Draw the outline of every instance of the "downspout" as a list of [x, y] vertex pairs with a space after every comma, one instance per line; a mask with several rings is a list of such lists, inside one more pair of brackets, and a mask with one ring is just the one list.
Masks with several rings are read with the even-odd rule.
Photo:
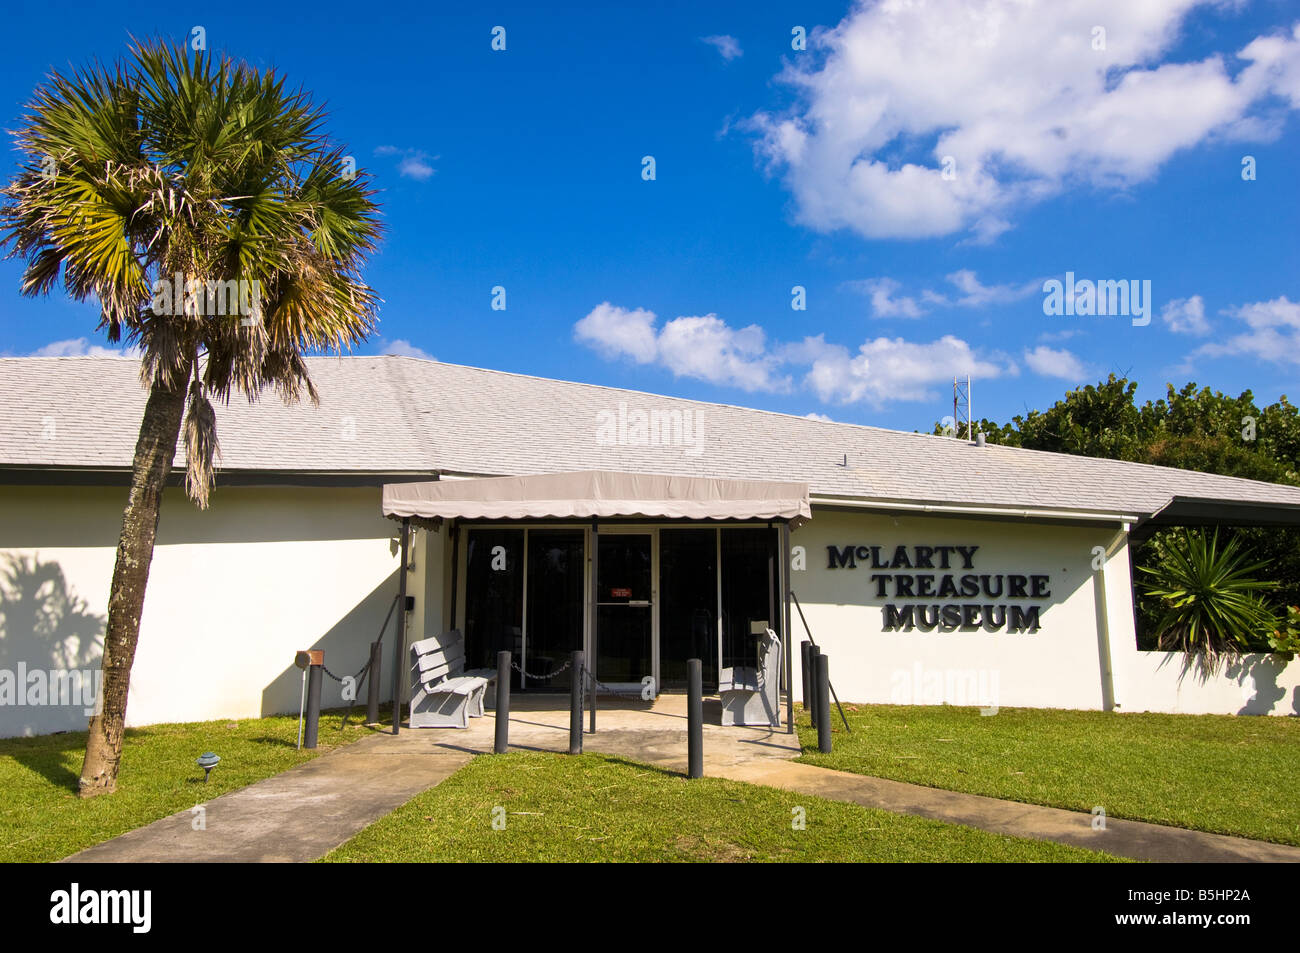
[[1127, 539], [1131, 525], [1125, 521], [1115, 536], [1104, 550], [1102, 564], [1096, 571], [1094, 583], [1095, 589], [1095, 602], [1098, 620], [1098, 652], [1101, 680], [1102, 707], [1106, 712], [1121, 707], [1115, 700], [1115, 691], [1109, 620], [1110, 616], [1106, 588], [1106, 565], [1110, 559]]
[[791, 589], [790, 577], [791, 567], [790, 525], [787, 520], [780, 528], [781, 546], [781, 602], [784, 649], [784, 665], [787, 699], [787, 735], [794, 732], [793, 710], [792, 649], [790, 597]]
[[393, 703], [393, 718], [392, 735], [398, 735], [400, 730], [401, 688], [406, 632], [408, 553], [410, 521], [409, 516], [402, 519], [400, 538], [399, 596], [398, 618], [393, 653], [392, 699]]

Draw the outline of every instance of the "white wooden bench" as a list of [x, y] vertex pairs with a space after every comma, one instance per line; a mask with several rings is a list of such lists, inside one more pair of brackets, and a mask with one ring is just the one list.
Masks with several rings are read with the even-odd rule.
[[415, 642], [410, 646], [412, 687], [409, 727], [468, 727], [468, 717], [481, 717], [484, 713], [484, 697], [490, 684], [495, 683], [496, 669], [464, 670], [465, 650], [460, 630], [453, 630], [443, 635]]
[[779, 690], [782, 648], [780, 639], [772, 629], [768, 628], [760, 643], [757, 667], [735, 667], [722, 669], [719, 681], [723, 725], [757, 725], [780, 726]]

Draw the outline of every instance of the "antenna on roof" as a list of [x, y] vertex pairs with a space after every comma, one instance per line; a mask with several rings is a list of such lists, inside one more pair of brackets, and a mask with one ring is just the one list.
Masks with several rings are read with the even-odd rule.
[[966, 439], [973, 439], [973, 416], [971, 408], [971, 379], [969, 374], [964, 382], [955, 377], [953, 381], [953, 416], [954, 436], [960, 440], [962, 434], [962, 420], [966, 421]]

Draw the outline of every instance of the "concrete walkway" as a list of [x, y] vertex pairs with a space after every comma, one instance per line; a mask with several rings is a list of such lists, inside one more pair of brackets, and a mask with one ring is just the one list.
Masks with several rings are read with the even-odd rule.
[[739, 781], [775, 787], [805, 794], [968, 826], [995, 833], [1052, 841], [1135, 859], [1160, 862], [1300, 862], [1300, 848], [1261, 841], [1107, 817], [1104, 830], [1094, 830], [1090, 814], [949, 791], [792, 762], [770, 763], [706, 767], [707, 773]]
[[[203, 830], [194, 830], [196, 816], [188, 809], [70, 856], [64, 862], [250, 862], [315, 860], [424, 790], [441, 782], [478, 754], [493, 751], [495, 722], [491, 712], [486, 718], [471, 719], [469, 730], [404, 728], [398, 736], [379, 732], [268, 779], [206, 802]], [[601, 699], [596, 735], [585, 735], [585, 750], [686, 769], [687, 742], [685, 697], [664, 695], [653, 704]], [[705, 744], [709, 768], [744, 764], [754, 760], [796, 757], [800, 751], [796, 736], [765, 728], [721, 728], [719, 702], [715, 699], [705, 703]], [[554, 696], [517, 696], [512, 707], [510, 735], [511, 749], [567, 751], [569, 713]]]
[[[422, 791], [441, 782], [478, 754], [493, 750], [495, 719], [472, 719], [468, 730], [404, 728], [398, 736], [380, 732], [251, 786], [206, 803], [206, 830], [194, 830], [194, 814], [184, 811], [71, 856], [69, 862], [235, 862], [315, 860]], [[800, 752], [797, 736], [763, 728], [721, 728], [718, 701], [705, 699], [705, 774], [964, 825], [1006, 835], [1048, 840], [1142, 860], [1185, 862], [1300, 862], [1300, 848], [1107, 817], [1105, 830], [1094, 830], [1092, 815], [869, 777], [793, 762]], [[685, 696], [663, 695], [653, 704], [602, 700], [595, 735], [584, 735], [584, 749], [685, 772], [687, 746]], [[511, 713], [510, 740], [514, 750], [567, 751], [569, 711], [553, 707], [564, 702], [553, 697], [517, 696]]]

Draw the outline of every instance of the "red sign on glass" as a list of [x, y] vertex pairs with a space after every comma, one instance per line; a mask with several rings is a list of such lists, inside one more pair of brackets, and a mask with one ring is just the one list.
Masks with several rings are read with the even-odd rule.
[[630, 598], [632, 594], [631, 588], [625, 588], [615, 587], [610, 590], [611, 598]]

